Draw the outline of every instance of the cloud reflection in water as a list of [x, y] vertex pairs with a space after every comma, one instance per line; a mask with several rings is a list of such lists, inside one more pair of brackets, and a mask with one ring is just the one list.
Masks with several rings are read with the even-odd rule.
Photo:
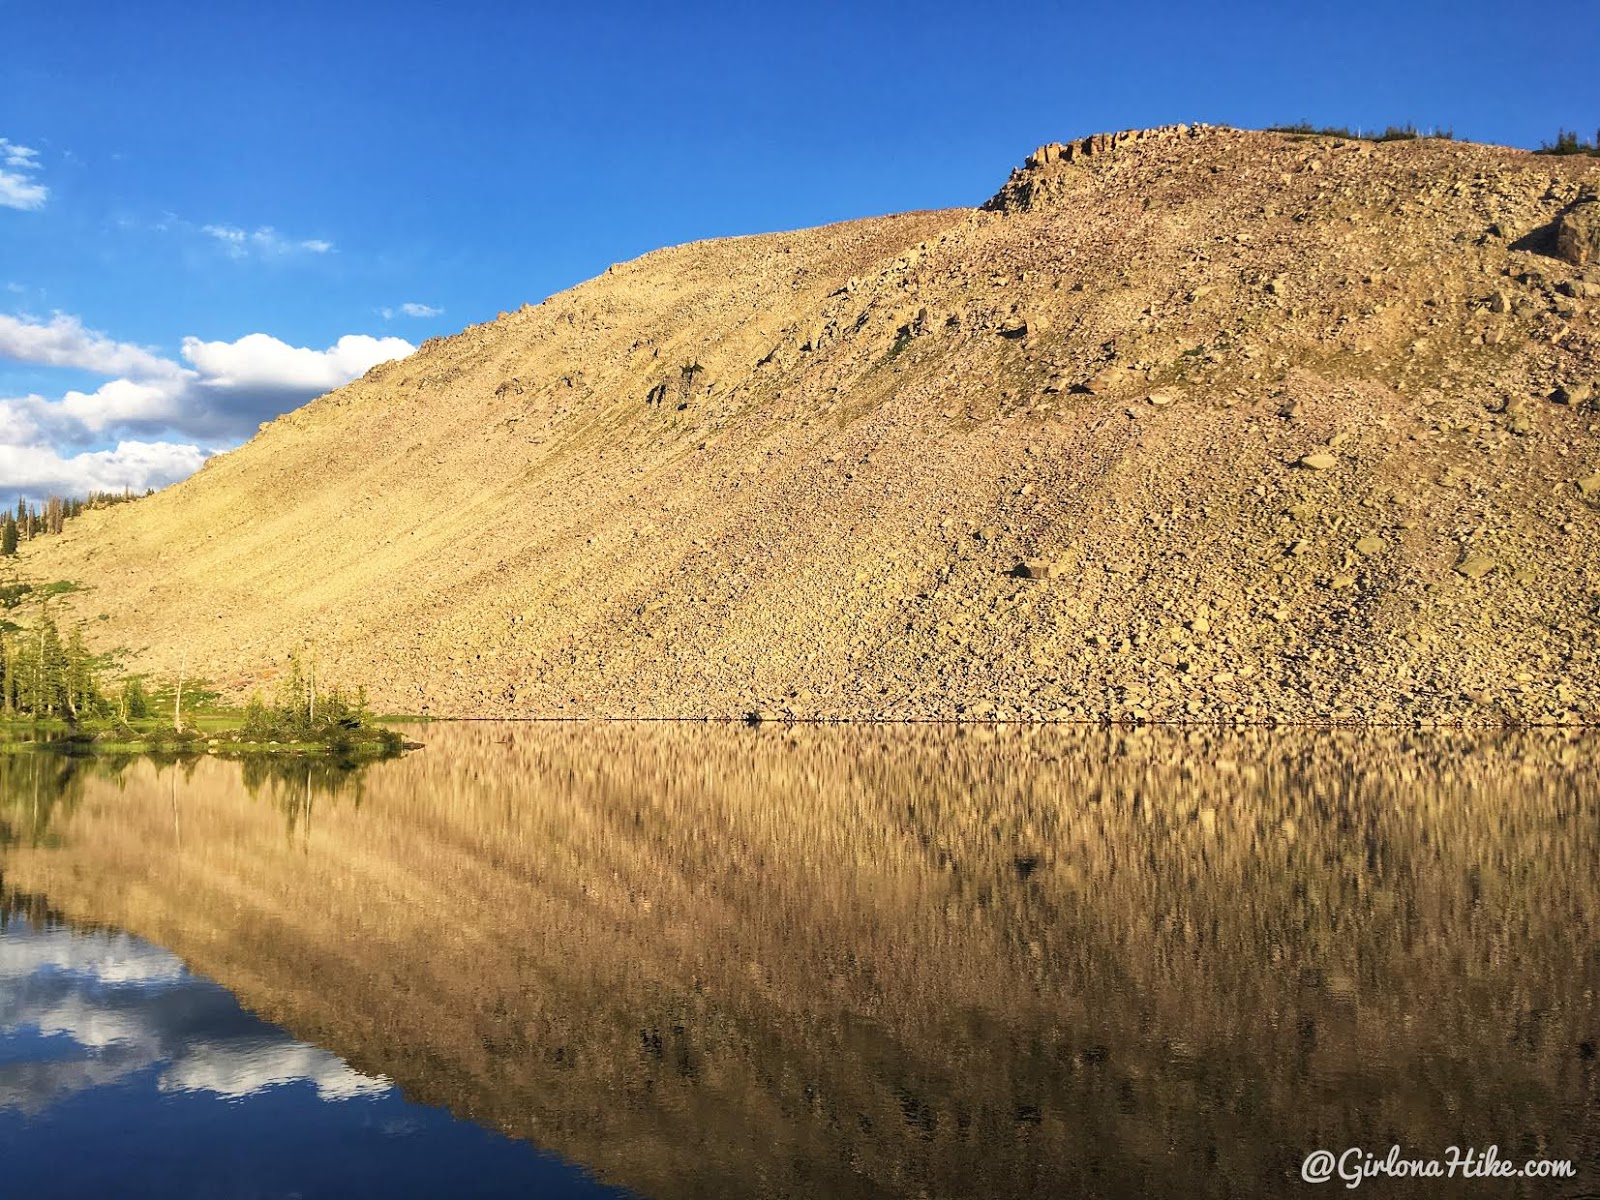
[[0, 1039], [35, 1034], [34, 1049], [27, 1058], [0, 1057], [0, 1106], [38, 1115], [69, 1095], [119, 1082], [146, 1068], [158, 1068], [157, 1086], [162, 1093], [197, 1092], [237, 1101], [278, 1086], [309, 1082], [320, 1099], [331, 1102], [382, 1095], [393, 1087], [387, 1079], [360, 1074], [332, 1053], [296, 1041], [286, 1033], [241, 1010], [227, 990], [188, 972], [177, 956], [125, 934], [75, 932], [66, 928], [13, 924], [0, 937]]

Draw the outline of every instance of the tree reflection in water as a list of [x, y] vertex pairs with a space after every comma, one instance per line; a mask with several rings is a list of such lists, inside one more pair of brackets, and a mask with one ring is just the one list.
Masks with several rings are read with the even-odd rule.
[[[649, 1196], [874, 1195], [1276, 1194], [1290, 1188], [1309, 1149], [1400, 1145], [1430, 1157], [1455, 1144], [1572, 1158], [1585, 1178], [1600, 1167], [1596, 1040], [1600, 970], [1600, 762], [1590, 741], [1559, 734], [1345, 734], [872, 727], [832, 728], [478, 724], [432, 727], [427, 751], [353, 777], [253, 776], [239, 765], [202, 759], [180, 773], [145, 762], [78, 777], [42, 837], [14, 837], [3, 851], [6, 876], [78, 919], [109, 922], [170, 947], [279, 1025], [423, 1100], [531, 1140]], [[6, 828], [39, 829], [10, 800]]]

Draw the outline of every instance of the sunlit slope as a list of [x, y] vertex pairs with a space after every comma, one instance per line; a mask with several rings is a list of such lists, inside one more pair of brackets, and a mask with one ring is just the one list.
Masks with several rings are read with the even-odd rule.
[[501, 319], [434, 342], [281, 420], [183, 485], [129, 508], [93, 514], [26, 548], [24, 571], [93, 585], [77, 603], [99, 644], [137, 648], [139, 666], [171, 672], [181, 657], [240, 694], [271, 678], [289, 648], [311, 640], [324, 666], [390, 708], [477, 715], [986, 715], [1522, 720], [1585, 719], [1600, 709], [1595, 653], [1600, 445], [1588, 384], [1600, 374], [1593, 312], [1600, 276], [1556, 257], [1553, 224], [1600, 176], [1600, 164], [1450, 142], [1369, 143], [1183, 127], [1032, 159], [985, 209], [921, 213], [661, 250]]

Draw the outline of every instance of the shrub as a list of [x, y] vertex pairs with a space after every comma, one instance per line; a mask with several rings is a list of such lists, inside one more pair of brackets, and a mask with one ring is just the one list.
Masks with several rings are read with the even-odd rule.
[[1581, 141], [1577, 132], [1561, 129], [1554, 144], [1544, 142], [1535, 153], [1556, 156], [1579, 155], [1600, 155], [1600, 131], [1597, 131], [1594, 143]]

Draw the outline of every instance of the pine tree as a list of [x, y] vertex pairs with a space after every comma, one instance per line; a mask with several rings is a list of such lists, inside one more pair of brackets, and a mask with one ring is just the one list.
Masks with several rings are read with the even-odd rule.
[[18, 541], [18, 529], [15, 519], [8, 513], [5, 518], [4, 524], [0, 528], [0, 556], [13, 556], [17, 553]]
[[124, 721], [146, 718], [150, 715], [150, 702], [140, 679], [136, 676], [127, 678], [124, 684], [121, 699], [122, 716]]
[[58, 629], [47, 611], [41, 616], [38, 634], [38, 656], [35, 712], [40, 715], [55, 716], [67, 711], [67, 669], [66, 654]]

